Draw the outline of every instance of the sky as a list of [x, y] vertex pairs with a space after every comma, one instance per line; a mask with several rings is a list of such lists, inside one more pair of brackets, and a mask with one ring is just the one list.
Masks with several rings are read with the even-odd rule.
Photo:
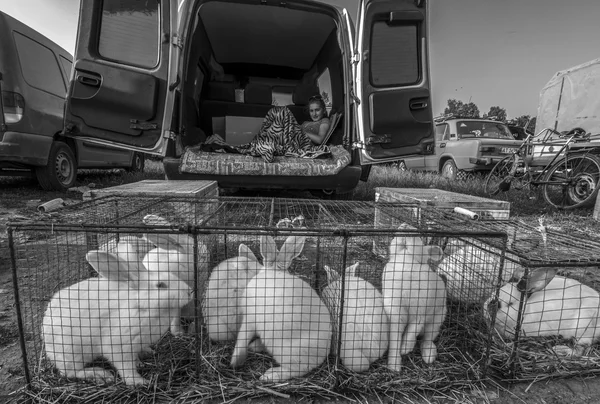
[[[472, 101], [478, 106], [482, 116], [492, 106], [499, 106], [506, 109], [509, 118], [527, 114], [536, 116], [540, 91], [556, 72], [600, 57], [598, 42], [600, 37], [600, 0], [430, 0], [430, 50], [432, 95], [434, 115], [441, 114], [450, 98], [466, 102]], [[77, 29], [79, 0], [0, 0], [1, 10], [31, 26], [73, 54]], [[359, 0], [322, 0], [346, 7], [352, 16], [356, 15]]]

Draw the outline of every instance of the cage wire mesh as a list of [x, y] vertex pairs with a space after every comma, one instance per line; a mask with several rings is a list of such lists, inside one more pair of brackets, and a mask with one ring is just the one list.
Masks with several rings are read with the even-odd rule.
[[[246, 397], [276, 390], [277, 394], [330, 395], [370, 392], [408, 394], [412, 391], [442, 392], [471, 386], [484, 378], [489, 367], [504, 378], [551, 371], [565, 362], [522, 366], [525, 360], [542, 349], [529, 336], [512, 338], [499, 332], [503, 285], [512, 277], [533, 274], [539, 267], [560, 266], [560, 274], [576, 280], [579, 266], [596, 264], [587, 244], [547, 231], [542, 238], [539, 231], [516, 222], [474, 222], [449, 213], [407, 204], [262, 198], [160, 198], [141, 195], [132, 198], [108, 196], [70, 206], [40, 221], [10, 224], [9, 235], [27, 377], [31, 386], [51, 386], [43, 391], [51, 395], [85, 383], [123, 382], [119, 385], [151, 384], [168, 398]], [[569, 361], [581, 368], [593, 368], [581, 356], [571, 355]], [[546, 248], [541, 252], [532, 245], [542, 239]], [[519, 305], [521, 314], [534, 305]]]
[[[600, 372], [600, 352], [598, 348], [600, 305], [599, 289], [600, 243], [596, 240], [571, 236], [547, 227], [540, 217], [538, 227], [517, 220], [495, 221], [470, 221], [472, 231], [498, 231], [507, 233], [508, 243], [505, 253], [498, 246], [473, 237], [444, 239], [445, 257], [435, 271], [445, 279], [449, 300], [467, 304], [483, 305], [485, 319], [492, 335], [490, 350], [490, 371], [505, 380], [535, 380], [541, 377], [566, 377]], [[440, 230], [458, 227], [453, 219], [429, 221], [427, 228]], [[503, 271], [497, 272], [500, 265]]]

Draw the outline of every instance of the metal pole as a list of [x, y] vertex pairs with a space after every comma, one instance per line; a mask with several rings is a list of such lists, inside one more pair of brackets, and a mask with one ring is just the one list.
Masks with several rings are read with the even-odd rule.
[[17, 273], [14, 241], [13, 236], [13, 230], [9, 224], [8, 233], [8, 239], [12, 272], [15, 303], [15, 307], [17, 314], [17, 321], [19, 333], [19, 338], [22, 354], [25, 377], [28, 387], [31, 385], [31, 380], [27, 357], [27, 354], [25, 342], [25, 334], [22, 317], [22, 312], [20, 302], [19, 290], [17, 277]]

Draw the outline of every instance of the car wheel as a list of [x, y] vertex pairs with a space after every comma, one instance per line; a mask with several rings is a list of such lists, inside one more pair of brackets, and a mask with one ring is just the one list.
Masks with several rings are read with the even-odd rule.
[[37, 167], [35, 171], [37, 179], [42, 189], [47, 191], [52, 190], [65, 191], [74, 185], [77, 177], [77, 163], [73, 152], [67, 144], [61, 141], [56, 141], [52, 143], [47, 166], [41, 167]]
[[139, 153], [134, 153], [132, 160], [132, 165], [126, 170], [129, 172], [143, 172], [145, 167], [145, 159], [143, 154]]
[[450, 160], [445, 161], [442, 167], [441, 173], [442, 177], [446, 178], [450, 180], [456, 180], [458, 177], [458, 170], [454, 161], [450, 159]]

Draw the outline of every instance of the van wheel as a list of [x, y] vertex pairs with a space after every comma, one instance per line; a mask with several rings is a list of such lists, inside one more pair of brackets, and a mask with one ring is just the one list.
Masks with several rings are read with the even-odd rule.
[[77, 163], [73, 152], [69, 146], [65, 143], [60, 141], [56, 141], [52, 143], [47, 166], [41, 167], [37, 167], [35, 171], [37, 179], [42, 189], [48, 191], [52, 190], [65, 191], [74, 185], [77, 177]]
[[145, 167], [145, 159], [143, 154], [139, 153], [134, 153], [132, 160], [132, 164], [128, 169], [127, 167], [126, 171], [131, 172], [143, 172]]

